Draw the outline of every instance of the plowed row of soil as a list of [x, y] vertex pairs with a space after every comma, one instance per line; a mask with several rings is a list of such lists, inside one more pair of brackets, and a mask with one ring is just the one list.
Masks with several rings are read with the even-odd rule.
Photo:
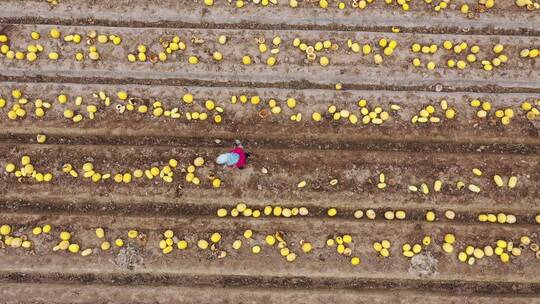
[[[118, 196], [127, 196], [179, 203], [187, 202], [197, 204], [198, 200], [213, 201], [213, 205], [234, 204], [240, 200], [257, 205], [280, 202], [297, 205], [308, 204], [322, 207], [363, 208], [417, 208], [421, 206], [444, 208], [459, 207], [479, 211], [483, 209], [531, 213], [524, 222], [531, 222], [538, 203], [537, 184], [537, 155], [463, 154], [383, 152], [378, 151], [300, 150], [283, 150], [249, 149], [253, 155], [250, 166], [243, 170], [225, 170], [213, 163], [214, 158], [228, 148], [193, 148], [122, 146], [54, 145], [4, 145], [0, 148], [4, 157], [0, 158], [0, 164], [3, 168], [9, 161], [20, 167], [20, 158], [24, 155], [30, 156], [36, 169], [40, 172], [52, 172], [55, 177], [51, 183], [39, 183], [27, 178], [18, 179], [12, 174], [3, 173], [1, 188], [6, 198], [35, 200], [40, 197], [76, 197], [89, 199], [93, 197], [114, 198]], [[166, 165], [170, 158], [178, 160], [180, 166], [173, 170], [174, 178], [173, 183], [167, 183], [159, 179], [149, 180], [145, 178], [135, 179], [131, 184], [115, 183], [112, 179], [96, 183], [81, 177], [75, 178], [62, 171], [62, 166], [69, 162], [82, 175], [82, 164], [91, 161], [98, 172], [112, 174], [130, 172], [134, 170]], [[199, 187], [185, 181], [185, 169], [198, 156], [203, 156], [208, 164], [195, 172], [202, 182]], [[518, 177], [518, 186], [513, 189], [506, 187], [498, 188], [492, 178], [494, 174], [504, 175], [506, 182], [512, 174]], [[458, 190], [455, 185], [459, 180], [481, 186], [482, 192], [474, 193], [466, 189]], [[428, 195], [410, 192], [407, 187], [414, 184], [418, 187], [425, 182], [431, 190]], [[208, 176], [215, 176], [223, 180], [221, 188], [213, 190]], [[382, 190], [377, 188], [380, 173], [384, 173], [388, 187]], [[434, 192], [433, 183], [438, 179], [444, 182], [441, 192]], [[471, 172], [473, 168], [480, 168], [484, 174], [478, 178]], [[302, 180], [306, 180], [307, 186], [301, 189], [296, 186]], [[338, 179], [338, 185], [330, 185], [331, 179]], [[215, 200], [216, 195], [227, 199]], [[269, 173], [262, 173], [264, 167]]]
[[[213, 138], [230, 139], [251, 139], [251, 146], [265, 143], [269, 147], [278, 147], [288, 143], [294, 144], [283, 148], [305, 147], [310, 148], [328, 147], [337, 149], [344, 148], [367, 149], [366, 141], [380, 145], [379, 150], [422, 150], [424, 144], [436, 142], [455, 145], [438, 148], [427, 146], [427, 150], [440, 150], [449, 152], [500, 151], [509, 153], [520, 150], [524, 153], [536, 151], [539, 144], [536, 120], [528, 120], [520, 106], [525, 101], [533, 103], [540, 95], [533, 93], [495, 93], [390, 91], [352, 90], [338, 91], [305, 89], [301, 90], [266, 88], [170, 86], [151, 85], [61, 84], [28, 82], [0, 83], [0, 98], [6, 99], [8, 103], [0, 112], [3, 127], [0, 132], [4, 134], [28, 134], [30, 138], [39, 133], [46, 133], [52, 142], [77, 142], [76, 136], [84, 137], [80, 142], [98, 144], [116, 136], [110, 143], [140, 144], [144, 143], [180, 145], [188, 137], [201, 138], [192, 145], [203, 145], [206, 138], [203, 134], [212, 134]], [[329, 105], [335, 105], [338, 110], [346, 110], [362, 119], [358, 101], [365, 98], [371, 111], [378, 106], [390, 114], [390, 119], [382, 125], [351, 124], [345, 117], [335, 122], [327, 111]], [[160, 101], [164, 109], [178, 108], [181, 118], [175, 119], [127, 111], [121, 114], [115, 106], [128, 104], [116, 97], [118, 91], [126, 91], [137, 105], [147, 105], [151, 110], [153, 101]], [[24, 106], [28, 113], [27, 117], [14, 121], [7, 120], [7, 113], [16, 100], [11, 97], [11, 91], [19, 89], [31, 103]], [[413, 124], [410, 119], [428, 105], [432, 105], [437, 109], [434, 115], [442, 119], [441, 123]], [[489, 113], [489, 117], [481, 119], [476, 116], [478, 109], [469, 105], [472, 99], [491, 102], [493, 108]], [[205, 101], [211, 99], [224, 110], [222, 123], [218, 125], [213, 122], [213, 116], [218, 112], [205, 110]], [[53, 105], [43, 118], [35, 117], [33, 103], [38, 98]], [[510, 124], [505, 126], [494, 115], [495, 110], [512, 108], [515, 114]], [[458, 116], [454, 120], [445, 119], [445, 113], [440, 107], [440, 100], [447, 100], [450, 107], [456, 110]], [[208, 121], [187, 121], [185, 113], [194, 111], [209, 113]], [[63, 116], [65, 109], [71, 109], [86, 116], [81, 122], [75, 123]], [[261, 116], [264, 111], [270, 112], [269, 102], [273, 98], [282, 109], [282, 113], [277, 115]], [[103, 91], [113, 101], [109, 107], [105, 107], [100, 99], [92, 95]], [[99, 107], [94, 120], [87, 119], [86, 105], [95, 105]], [[181, 99], [186, 92], [194, 95], [194, 104], [185, 105]], [[231, 97], [247, 96], [249, 102], [232, 104]], [[311, 117], [313, 111], [324, 114], [323, 122], [314, 122]], [[292, 122], [289, 117], [300, 112], [303, 116], [302, 122]], [[286, 102], [287, 98], [294, 98], [297, 104], [294, 109], [288, 109]], [[58, 104], [57, 99], [60, 94], [68, 96], [68, 104]], [[84, 100], [81, 106], [74, 105], [75, 96], [81, 96]], [[251, 104], [249, 99], [257, 95], [261, 101], [256, 105]], [[400, 110], [392, 110], [390, 105], [399, 105]], [[384, 143], [402, 143], [393, 147]], [[140, 139], [128, 139], [135, 135]], [[480, 145], [492, 145], [491, 149]], [[522, 145], [512, 147], [510, 143]]]
[[[538, 89], [538, 74], [531, 71], [535, 69], [536, 60], [519, 58], [519, 52], [524, 48], [533, 48], [540, 44], [538, 37], [524, 36], [446, 35], [397, 33], [317, 31], [192, 29], [178, 28], [122, 28], [91, 26], [54, 26], [64, 33], [76, 33], [85, 34], [92, 30], [108, 35], [112, 34], [119, 35], [123, 41], [119, 46], [96, 44], [101, 58], [98, 62], [77, 62], [74, 57], [77, 51], [85, 50], [85, 46], [51, 39], [47, 34], [53, 26], [47, 25], [14, 25], [6, 24], [1, 31], [9, 35], [11, 48], [18, 50], [31, 43], [30, 33], [36, 30], [42, 33], [43, 38], [39, 40], [47, 52], [54, 50], [61, 54], [60, 60], [54, 61], [43, 58], [31, 63], [26, 61], [2, 59], [3, 75], [22, 77], [57, 77], [60, 81], [83, 75], [88, 78], [135, 79], [160, 79], [167, 81], [187, 79], [211, 82], [230, 81], [234, 82], [283, 83], [302, 81], [309, 83], [314, 88], [323, 85], [329, 86], [339, 82], [351, 86], [357, 83], [364, 85], [392, 86], [398, 84], [404, 86], [428, 86], [440, 83], [448, 86], [467, 87], [481, 87], [492, 86], [505, 90], [512, 87]], [[160, 38], [171, 39], [177, 34], [187, 45], [186, 51], [178, 51], [165, 62], [128, 62], [127, 57], [129, 53], [135, 53], [139, 44], [147, 45], [148, 59], [161, 51]], [[459, 56], [442, 48], [442, 43], [446, 40], [480, 46], [477, 61], [464, 70], [445, 66], [448, 59], [464, 59], [468, 52], [462, 52]], [[327, 39], [338, 45], [339, 49], [335, 51], [324, 50], [318, 52], [316, 62], [307, 62], [305, 53], [292, 45], [294, 38], [299, 38], [308, 44]], [[265, 64], [269, 53], [260, 54], [255, 39], [263, 36], [269, 45], [274, 36], [280, 36], [283, 42], [279, 46], [276, 65], [270, 68]], [[504, 44], [508, 61], [490, 72], [482, 70], [481, 60], [492, 60], [495, 56], [491, 49], [498, 43]], [[373, 54], [382, 54], [383, 49], [375, 45], [383, 38], [396, 41], [398, 45], [391, 56], [383, 56], [384, 62], [379, 65], [374, 63]], [[369, 56], [353, 53], [347, 47], [347, 39], [371, 44], [373, 51]], [[413, 42], [423, 44], [439, 44], [439, 50], [433, 55], [414, 54], [410, 49]], [[411, 60], [417, 56], [425, 63], [423, 68], [412, 67]], [[241, 63], [243, 55], [251, 55], [253, 63], [247, 67]], [[211, 58], [214, 51], [220, 51], [223, 55], [222, 61], [217, 63]], [[318, 65], [319, 58], [324, 55], [329, 58], [330, 64], [325, 67]], [[199, 56], [199, 63], [191, 66], [186, 59], [192, 55]], [[224, 45], [219, 45], [217, 41], [219, 35], [226, 35], [230, 40]], [[427, 61], [434, 61], [438, 67], [432, 71], [425, 69]], [[205, 42], [201, 44], [190, 42], [193, 37], [202, 38]]]
[[[56, 215], [44, 216], [20, 214], [4, 214], [0, 221], [13, 224], [18, 233], [29, 233], [34, 225], [51, 224], [54, 228], [50, 235], [29, 236], [35, 246], [31, 252], [9, 248], [0, 251], [4, 262], [3, 280], [17, 280], [14, 273], [10, 279], [8, 273], [19, 271], [36, 277], [37, 281], [46, 282], [51, 273], [60, 272], [57, 280], [65, 284], [71, 276], [75, 282], [104, 283], [112, 279], [119, 285], [189, 285], [192, 277], [194, 281], [192, 285], [209, 285], [213, 279], [221, 285], [235, 287], [259, 285], [264, 288], [295, 287], [299, 288], [382, 289], [412, 290], [457, 293], [472, 293], [535, 294], [540, 286], [536, 273], [537, 260], [531, 250], [525, 248], [521, 256], [512, 258], [511, 264], [502, 264], [496, 256], [482, 259], [472, 266], [459, 262], [456, 255], [468, 245], [483, 247], [501, 239], [512, 241], [517, 245], [522, 235], [529, 235], [533, 242], [538, 242], [538, 234], [524, 228], [502, 228], [494, 229], [478, 225], [401, 223], [391, 226], [385, 223], [340, 222], [320, 220], [287, 221], [283, 220], [264, 221], [250, 220], [240, 221], [211, 218], [186, 219], [162, 216], [149, 218], [133, 217]], [[348, 258], [337, 254], [335, 247], [326, 246], [326, 238], [349, 233], [354, 241], [348, 245], [352, 250], [352, 255], [362, 257], [362, 264], [356, 267], [350, 265]], [[59, 242], [59, 231], [72, 231], [72, 242], [77, 243], [83, 248], [95, 248], [95, 254], [85, 257], [67, 252], [53, 252], [52, 247]], [[425, 246], [422, 255], [430, 255], [430, 259], [422, 265], [415, 265], [415, 260], [401, 256], [401, 245], [419, 243], [425, 234], [432, 237], [432, 244]], [[189, 244], [186, 250], [175, 249], [165, 256], [157, 245], [166, 229], [172, 229], [178, 238], [187, 240]], [[287, 262], [277, 249], [264, 243], [265, 236], [280, 230], [290, 250], [299, 256], [294, 262]], [[220, 259], [216, 251], [202, 250], [195, 246], [198, 239], [208, 239], [213, 232], [220, 232], [223, 238], [216, 246], [218, 251], [226, 251], [228, 255]], [[96, 238], [94, 231], [98, 227], [106, 228], [105, 239], [111, 241], [120, 237], [126, 241], [124, 249], [114, 247], [104, 253], [98, 247], [102, 240]], [[126, 266], [119, 257], [127, 247], [134, 248], [139, 259], [131, 274], [124, 273]], [[379, 258], [372, 247], [372, 242], [388, 239], [392, 244], [390, 258]], [[443, 236], [448, 232], [456, 235], [456, 251], [450, 255], [441, 250]], [[126, 235], [129, 229], [136, 229], [147, 237], [145, 242], [128, 239]], [[313, 252], [303, 254], [298, 243], [302, 240], [313, 243]], [[236, 251], [230, 245], [236, 239], [243, 239], [243, 247]], [[252, 229], [253, 238], [245, 239], [242, 235], [245, 229]], [[262, 249], [260, 254], [250, 253], [253, 245], [259, 245]], [[20, 276], [19, 281], [29, 281]], [[498, 275], [505, 270], [505, 276]]]

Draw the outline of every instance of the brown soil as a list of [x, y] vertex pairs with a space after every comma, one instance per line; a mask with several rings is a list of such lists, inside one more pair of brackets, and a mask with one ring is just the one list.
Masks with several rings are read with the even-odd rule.
[[[540, 99], [540, 79], [536, 59], [519, 58], [520, 49], [540, 47], [540, 19], [537, 12], [519, 8], [511, 1], [497, 1], [495, 8], [485, 11], [473, 0], [464, 0], [437, 14], [425, 2], [413, 2], [408, 13], [377, 0], [365, 10], [349, 7], [341, 11], [333, 0], [327, 10], [320, 9], [317, 1], [300, 2], [296, 10], [288, 6], [288, 1], [266, 7], [249, 2], [240, 10], [223, 0], [208, 8], [200, 1], [152, 0], [61, 0], [57, 6], [36, 0], [4, 0], [0, 6], [0, 34], [8, 35], [10, 49], [25, 51], [29, 43], [40, 43], [45, 49], [36, 61], [10, 60], [0, 53], [0, 97], [7, 101], [0, 113], [0, 225], [11, 224], [13, 237], [27, 236], [33, 243], [32, 249], [11, 248], [0, 238], [0, 298], [2, 303], [438, 303], [540, 303], [539, 260], [533, 249], [540, 241], [536, 216], [540, 214], [539, 188], [540, 140], [537, 121], [527, 119], [520, 105]], [[81, 174], [83, 164], [91, 161], [98, 172], [116, 174], [166, 165], [171, 157], [179, 161], [172, 182], [138, 177], [128, 184], [71, 177], [61, 169], [68, 162]], [[101, 60], [76, 62], [75, 52], [88, 52], [86, 39], [77, 45], [48, 37], [53, 26], [64, 34], [96, 32], [122, 36], [121, 45], [97, 44]], [[511, 242], [523, 252], [503, 264], [498, 256], [478, 258], [472, 266], [459, 261], [457, 255], [468, 247], [495, 246], [498, 239]], [[347, 119], [335, 121], [327, 110], [330, 104], [361, 117], [358, 100], [367, 99], [370, 110], [379, 105], [391, 118], [382, 125], [351, 124]], [[306, 207], [310, 213], [302, 216], [216, 217], [218, 208], [233, 209], [240, 201], [261, 212], [267, 206]], [[127, 56], [145, 43], [150, 56], [164, 50], [158, 40], [176, 35], [186, 42], [188, 49], [172, 54], [167, 62], [128, 62]], [[447, 59], [465, 59], [441, 48], [445, 40], [481, 46], [477, 61], [465, 70], [447, 68]], [[224, 169], [213, 162], [217, 155], [230, 149], [234, 139], [241, 139], [251, 155], [245, 170]], [[337, 50], [317, 53], [331, 58], [327, 67], [305, 60], [305, 54], [291, 45], [295, 37], [309, 44], [328, 39], [340, 46]], [[380, 38], [395, 39], [399, 47], [378, 66], [371, 55], [354, 54], [347, 46], [347, 39], [372, 44], [375, 53], [383, 52], [377, 45]], [[29, 155], [36, 170], [55, 174], [51, 183], [41, 183], [3, 171], [8, 162], [19, 166], [22, 155]], [[344, 233], [354, 238], [348, 247], [362, 262], [357, 267], [325, 242]], [[255, 38], [264, 37], [269, 47], [274, 36], [281, 36], [277, 66], [267, 67], [268, 52], [260, 55]], [[72, 232], [72, 242], [92, 251], [89, 256], [54, 250], [62, 230]], [[490, 72], [482, 70], [481, 60], [491, 60], [495, 43], [503, 44], [509, 61]], [[175, 232], [175, 241], [187, 240], [189, 249], [164, 254], [159, 246], [167, 229]], [[13, 89], [21, 90], [27, 102], [25, 119], [9, 120], [6, 115], [17, 101], [11, 97]], [[265, 244], [266, 235], [282, 234], [289, 249], [298, 256], [289, 263], [276, 247]], [[116, 97], [118, 91], [126, 91], [136, 104], [151, 107], [147, 114], [116, 110], [116, 106], [127, 104]], [[441, 123], [412, 124], [410, 119], [427, 105], [434, 105]], [[187, 167], [200, 155], [207, 161], [195, 174], [203, 181], [199, 187], [185, 180]], [[479, 222], [479, 213], [513, 214], [517, 221], [513, 224]], [[104, 227], [107, 241], [123, 238], [125, 246], [102, 250], [94, 229]], [[181, 118], [155, 117], [149, 112], [157, 99], [165, 109], [178, 108]], [[490, 102], [493, 108], [486, 119], [479, 119], [469, 101], [475, 99]], [[432, 238], [413, 259], [404, 257], [402, 245], [420, 243], [426, 235]], [[413, 42], [440, 45], [434, 56], [411, 52]], [[519, 178], [516, 188], [497, 187], [492, 179], [495, 174]], [[496, 109], [512, 108], [516, 115], [506, 127], [494, 115]], [[221, 125], [213, 122], [214, 112], [204, 109], [207, 98], [223, 109]], [[382, 258], [373, 248], [373, 242], [391, 241], [390, 257]], [[197, 248], [197, 240], [208, 239], [216, 231], [223, 238], [207, 250]], [[34, 115], [36, 98], [53, 104], [42, 119]], [[442, 251], [443, 238], [448, 232], [456, 235], [453, 254]], [[269, 99], [276, 99], [283, 113], [262, 118], [260, 112], [269, 110]], [[438, 63], [436, 69], [415, 68], [410, 64], [414, 57]], [[260, 96], [260, 104], [231, 103], [231, 96]], [[455, 120], [446, 119], [439, 105], [444, 98], [457, 113]], [[185, 113], [197, 111], [210, 114], [207, 121], [187, 121]], [[385, 211], [406, 211], [406, 219], [385, 220]], [[67, 108], [85, 116], [78, 124], [63, 116]], [[354, 218], [357, 210], [375, 210], [376, 219]], [[52, 224], [51, 234], [32, 235], [33, 227]], [[480, 186], [480, 193], [456, 188], [457, 181]], [[409, 185], [428, 184], [431, 193], [410, 192]], [[103, 90], [113, 103], [108, 107], [93, 95]], [[468, 3], [474, 12], [469, 17], [459, 12], [460, 4]], [[97, 105], [96, 119], [87, 118], [86, 105]], [[180, 98], [188, 92], [194, 95], [194, 104], [184, 104]], [[210, 56], [219, 50], [225, 58], [217, 65]], [[189, 55], [198, 55], [200, 63], [192, 66], [186, 61]], [[379, 190], [379, 174], [385, 173], [387, 187]], [[51, 50], [61, 53], [58, 61], [46, 59]], [[313, 112], [323, 113], [323, 121], [315, 123], [311, 118]], [[131, 240], [126, 233], [135, 228], [142, 236]], [[66, 94], [70, 101], [64, 105], [56, 101], [59, 94]], [[287, 108], [286, 99], [293, 97], [298, 102], [294, 109]], [[311, 253], [301, 252], [304, 241], [313, 244]], [[246, 53], [254, 62], [248, 67], [240, 63]], [[212, 177], [223, 180], [220, 189], [212, 188]], [[36, 143], [36, 134], [47, 134], [45, 144]], [[435, 180], [444, 181], [440, 193], [433, 190]], [[225, 46], [217, 43], [219, 34], [230, 38]], [[428, 210], [436, 213], [436, 221], [425, 221]], [[533, 245], [519, 244], [523, 235], [529, 236]], [[29, 37], [32, 30], [42, 33], [37, 42]], [[238, 251], [231, 246], [236, 239], [244, 243]], [[72, 102], [78, 95], [85, 100], [79, 107]], [[300, 112], [303, 118], [299, 123], [289, 119]], [[252, 254], [252, 246], [262, 246], [261, 254]], [[444, 217], [447, 210], [455, 211], [455, 219]], [[337, 216], [328, 216], [328, 208], [337, 208]], [[203, 45], [190, 41], [194, 37], [205, 39]], [[242, 236], [247, 229], [254, 231], [250, 239]], [[481, 168], [482, 176], [473, 175], [472, 168]], [[306, 180], [304, 189], [296, 186]]]

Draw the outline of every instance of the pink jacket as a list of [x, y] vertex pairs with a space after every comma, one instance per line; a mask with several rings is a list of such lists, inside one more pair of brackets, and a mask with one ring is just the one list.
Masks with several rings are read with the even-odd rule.
[[245, 166], [246, 162], [246, 154], [243, 148], [241, 147], [236, 147], [236, 148], [230, 151], [230, 153], [234, 153], [238, 154], [240, 158], [239, 159], [237, 163], [235, 165], [236, 167], [241, 168]]

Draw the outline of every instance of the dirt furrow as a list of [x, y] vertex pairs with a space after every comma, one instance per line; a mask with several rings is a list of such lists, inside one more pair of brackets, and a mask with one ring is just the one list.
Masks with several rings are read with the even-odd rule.
[[36, 134], [47, 134], [47, 145], [56, 146], [64, 145], [119, 146], [139, 146], [196, 148], [228, 148], [228, 143], [240, 138], [245, 141], [249, 142], [251, 148], [270, 150], [294, 149], [299, 150], [322, 150], [379, 151], [413, 153], [435, 152], [453, 154], [514, 154], [523, 155], [540, 154], [540, 148], [531, 137], [525, 145], [522, 139], [517, 139], [518, 143], [498, 142], [486, 142], [476, 141], [468, 143], [459, 142], [455, 140], [451, 142], [434, 142], [434, 138], [421, 138], [427, 141], [405, 141], [401, 138], [382, 142], [378, 139], [361, 139], [351, 140], [352, 135], [346, 135], [350, 139], [337, 141], [334, 135], [314, 134], [291, 134], [275, 135], [265, 134], [265, 138], [252, 134], [225, 132], [213, 132], [208, 135], [201, 135], [199, 131], [192, 134], [187, 132], [170, 136], [156, 136], [157, 131], [145, 130], [129, 132], [125, 135], [110, 135], [111, 129], [82, 129], [46, 128], [40, 127], [34, 128], [30, 127], [7, 127], [0, 131], [0, 143], [12, 145], [17, 144], [28, 145], [36, 142]]
[[[254, 90], [274, 89], [281, 90], [336, 90], [336, 83], [317, 83], [308, 81], [304, 79], [282, 82], [256, 82], [252, 80], [240, 81], [233, 79], [229, 80], [215, 79], [211, 81], [200, 80], [191, 78], [170, 78], [166, 79], [152, 78], [136, 78], [129, 76], [122, 78], [114, 78], [101, 76], [91, 77], [85, 77], [80, 75], [74, 75], [67, 77], [59, 74], [54, 76], [44, 75], [33, 76], [29, 75], [0, 75], [0, 81], [8, 83], [61, 83], [65, 85], [79, 85], [84, 84], [105, 85], [116, 85], [186, 87], [215, 88], [217, 87], [221, 89], [236, 88]], [[343, 92], [349, 90], [364, 91], [372, 91], [405, 92], [434, 93], [438, 92], [455, 93], [512, 94], [521, 94], [538, 95], [540, 88], [534, 86], [534, 83], [525, 83], [502, 86], [498, 84], [457, 83], [425, 82], [420, 81], [416, 83], [402, 83], [404, 82], [382, 84], [378, 83], [361, 82], [341, 83]]]
[[20, 282], [26, 283], [30, 282], [66, 284], [87, 284], [91, 286], [95, 284], [101, 285], [106, 284], [118, 286], [184, 286], [188, 285], [207, 287], [213, 286], [236, 287], [256, 287], [265, 289], [272, 288], [323, 289], [331, 286], [333, 290], [349, 289], [356, 290], [376, 290], [387, 289], [401, 291], [416, 291], [441, 293], [446, 292], [450, 289], [453, 295], [460, 294], [466, 295], [475, 294], [496, 294], [504, 296], [516, 295], [535, 296], [540, 292], [540, 284], [528, 283], [512, 283], [461, 281], [416, 282], [411, 280], [386, 280], [356, 279], [350, 280], [322, 279], [299, 277], [284, 278], [278, 277], [249, 277], [225, 275], [215, 276], [188, 275], [176, 276], [164, 274], [159, 275], [139, 273], [135, 274], [111, 275], [92, 273], [71, 274], [66, 272], [56, 273], [20, 273], [0, 272], [0, 280], [7, 283]]
[[136, 303], [172, 303], [177, 304], [200, 303], [234, 303], [239, 302], [249, 304], [269, 303], [276, 304], [292, 300], [296, 303], [312, 303], [316, 301], [324, 301], [334, 303], [352, 303], [360, 300], [376, 304], [382, 304], [391, 302], [404, 301], [409, 303], [428, 304], [439, 301], [451, 304], [463, 303], [465, 297], [468, 304], [497, 304], [511, 301], [517, 304], [535, 304], [540, 303], [535, 297], [522, 297], [518, 295], [505, 296], [501, 295], [453, 295], [445, 293], [438, 294], [404, 291], [359, 291], [343, 290], [336, 292], [332, 290], [301, 290], [249, 288], [228, 288], [215, 286], [209, 287], [186, 287], [168, 286], [164, 287], [154, 286], [111, 286], [107, 284], [80, 285], [70, 284], [66, 291], [65, 285], [50, 283], [35, 284], [29, 283], [3, 283], [4, 288], [0, 292], [7, 304], [58, 304], [70, 303], [83, 304], [108, 303], [114, 301]]

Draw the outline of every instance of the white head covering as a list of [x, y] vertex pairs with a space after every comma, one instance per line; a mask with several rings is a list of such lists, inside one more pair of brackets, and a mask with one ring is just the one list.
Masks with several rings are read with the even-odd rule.
[[236, 153], [226, 153], [219, 155], [217, 159], [216, 160], [217, 163], [221, 165], [225, 164], [228, 166], [232, 166], [238, 163], [239, 159], [240, 159], [240, 155]]
[[217, 164], [221, 165], [225, 164], [228, 160], [228, 153], [223, 153], [218, 156], [216, 160]]

